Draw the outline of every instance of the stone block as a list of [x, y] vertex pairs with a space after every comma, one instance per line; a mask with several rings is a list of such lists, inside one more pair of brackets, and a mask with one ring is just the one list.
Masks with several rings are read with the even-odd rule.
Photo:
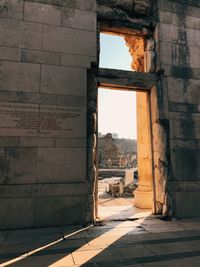
[[24, 11], [24, 18], [25, 20], [30, 21], [41, 23], [56, 25], [60, 25], [61, 19], [61, 11], [59, 6], [50, 5], [31, 2], [25, 2]]
[[173, 102], [175, 98], [176, 102], [183, 103], [197, 104], [199, 103], [200, 95], [200, 89], [199, 91], [200, 84], [200, 80], [188, 79], [189, 80], [184, 79], [169, 77], [167, 77], [168, 91], [169, 101], [172, 102]]
[[96, 33], [94, 32], [77, 29], [68, 28], [52, 26], [48, 25], [44, 25], [43, 28], [44, 28], [43, 39], [43, 48], [44, 50], [74, 54], [82, 55], [95, 56], [95, 58], [97, 53], [96, 48]]
[[52, 66], [48, 65], [44, 65], [42, 66], [41, 75], [41, 92], [45, 93], [70, 95], [85, 96], [86, 94], [86, 70], [78, 68], [70, 67]]
[[198, 113], [186, 113], [170, 112], [170, 135], [171, 139], [192, 139], [196, 138], [199, 139], [200, 137], [200, 117]]
[[163, 23], [171, 24], [172, 22], [172, 13], [167, 11], [159, 11], [159, 21]]
[[56, 95], [52, 94], [47, 94], [35, 93], [23, 92], [22, 94], [21, 101], [24, 103], [30, 103], [41, 104], [45, 104], [52, 105], [57, 103]]
[[1, 179], [0, 183], [3, 184], [25, 184], [34, 183], [36, 178], [36, 174], [37, 154], [37, 149], [35, 148], [27, 148], [23, 147], [19, 148], [15, 147], [6, 147], [2, 154], [1, 152], [0, 159], [1, 162], [0, 167]]
[[[96, 11], [96, 1], [90, 0], [80, 0], [79, 3], [79, 8], [84, 10], [95, 11]], [[64, 3], [65, 0], [63, 0]]]
[[85, 183], [65, 183], [67, 184], [60, 183], [62, 184], [55, 183], [57, 184], [41, 184], [11, 185], [13, 186], [7, 185], [0, 185], [0, 200], [3, 198], [26, 198], [47, 197], [66, 196], [86, 196], [87, 194], [87, 188]]
[[195, 150], [196, 146], [196, 141], [194, 140], [187, 140], [175, 139], [171, 139], [170, 142], [170, 148], [173, 150], [180, 149], [184, 149]]
[[21, 25], [22, 25], [21, 21], [15, 20], [4, 19], [0, 18], [1, 29], [0, 32], [0, 45], [3, 46], [16, 47], [20, 47], [21, 43], [21, 33], [20, 35], [21, 29]]
[[1, 0], [0, 3], [0, 17], [6, 18], [19, 19], [23, 19], [23, 7], [24, 1], [22, 0]]
[[96, 13], [83, 10], [80, 10], [72, 8], [64, 8], [66, 7], [62, 8], [62, 21], [61, 25], [65, 27], [67, 27], [81, 29], [88, 31], [96, 31], [97, 26], [96, 24], [97, 22]]
[[0, 102], [8, 101], [13, 102], [20, 102], [21, 100], [21, 92], [6, 91], [0, 90]]
[[[181, 20], [180, 22], [180, 26], [172, 25], [174, 24], [161, 23], [157, 23], [155, 32], [154, 36], [156, 43], [159, 41], [163, 41], [179, 44], [191, 46], [199, 46], [200, 40], [200, 31], [196, 29], [188, 28], [183, 28], [183, 24]], [[181, 32], [184, 32], [187, 36], [187, 40], [185, 37], [181, 38], [180, 37]]]
[[188, 16], [197, 17], [195, 18], [200, 18], [200, 8], [189, 6], [188, 9], [188, 13], [187, 11]]
[[187, 112], [188, 110], [188, 105], [183, 103], [173, 102], [169, 102], [168, 108], [169, 106], [169, 111], [176, 112]]
[[156, 52], [157, 56], [156, 57], [156, 64], [157, 68], [163, 68], [163, 65], [171, 65], [172, 63], [172, 44], [168, 42], [165, 42], [161, 41], [163, 42], [158, 42], [156, 46]]
[[66, 66], [79, 67], [86, 68], [90, 68], [91, 66], [91, 62], [96, 62], [96, 57], [88, 56], [75, 55], [69, 54], [61, 54], [61, 65]]
[[20, 137], [19, 140], [19, 146], [26, 147], [54, 147], [55, 145], [55, 139], [53, 138], [47, 138], [31, 137]]
[[56, 138], [56, 147], [61, 147], [66, 148], [64, 147], [71, 148], [86, 148], [86, 144], [87, 142], [86, 138]]
[[2, 19], [0, 18], [1, 29], [0, 34], [0, 45], [3, 46], [19, 48], [40, 49], [41, 49], [42, 41], [42, 24], [40, 24], [29, 22], [19, 21], [21, 20]]
[[171, 1], [163, 0], [158, 0], [157, 3], [157, 8], [160, 10], [168, 11], [172, 11], [172, 2]]
[[155, 26], [154, 39], [156, 43], [160, 41], [172, 42], [175, 38], [175, 37], [177, 34], [176, 29], [177, 31], [176, 27], [173, 26], [175, 25], [170, 24], [170, 25], [166, 23], [157, 23], [156, 28]]
[[190, 191], [186, 192], [176, 192], [176, 216], [179, 218], [198, 217], [200, 216], [200, 207], [198, 204], [200, 201], [200, 191]]
[[183, 10], [187, 9], [187, 14], [191, 16], [194, 16], [199, 17], [199, 10], [200, 10], [199, 6], [199, 2], [197, 1], [190, 1], [189, 5], [188, 3], [187, 5], [185, 1], [176, 1], [172, 3], [172, 12], [176, 13], [183, 14]]
[[23, 48], [34, 49], [36, 49], [40, 50], [42, 45], [42, 35], [43, 29], [42, 24], [40, 24], [29, 22], [22, 22], [21, 29], [21, 33], [20, 31], [21, 37], [21, 42], [20, 46]]
[[[200, 18], [195, 17], [191, 16], [186, 16], [185, 19], [185, 23], [186, 27], [194, 29], [200, 29]], [[172, 22], [174, 25], [178, 25], [180, 24], [180, 20], [178, 14], [174, 13], [172, 13]]]
[[0, 147], [17, 147], [19, 145], [19, 141], [18, 137], [0, 137]]
[[20, 59], [24, 62], [39, 63], [44, 64], [48, 64], [59, 65], [60, 63], [60, 57], [59, 53], [50, 52], [42, 51], [33, 50], [23, 49], [22, 52], [22, 59]]
[[37, 64], [30, 63], [10, 62], [3, 61], [1, 65], [0, 66], [0, 73], [1, 77], [0, 84], [0, 90], [16, 91], [20, 91], [33, 92], [39, 91], [40, 70], [40, 66]]
[[17, 48], [2, 47], [1, 45], [0, 50], [0, 59], [3, 60], [19, 61], [21, 60], [21, 49]]
[[84, 224], [85, 220], [85, 215], [86, 199], [85, 197], [77, 196], [72, 197], [72, 196], [68, 197], [64, 197], [63, 196], [59, 197], [48, 197], [36, 198], [35, 200], [34, 219], [34, 223], [36, 227], [41, 226], [39, 227], [46, 226], [60, 226], [65, 225]]
[[199, 46], [200, 40], [200, 31], [196, 29], [187, 28], [186, 30], [187, 34], [187, 41], [188, 45]]
[[33, 199], [29, 198], [14, 198], [10, 198], [0, 199], [0, 208], [1, 212], [0, 221], [0, 229], [9, 229], [22, 228], [33, 227], [33, 208], [34, 202], [33, 204]]
[[55, 183], [57, 184], [38, 184], [34, 185], [36, 194], [34, 195], [37, 197], [49, 197], [64, 196], [71, 197], [86, 196], [87, 194], [87, 188], [85, 183], [73, 183], [61, 184]]
[[200, 68], [200, 63], [198, 59], [200, 58], [200, 47], [198, 46], [189, 46], [189, 64], [191, 68]]
[[173, 176], [174, 180], [178, 181], [181, 180], [192, 181], [200, 180], [200, 151], [195, 149], [194, 150], [190, 149], [178, 148], [176, 150], [172, 150], [171, 153], [171, 160]]
[[38, 148], [38, 156], [37, 183], [49, 183], [70, 182], [81, 182], [85, 181], [86, 175], [86, 150], [82, 148]]
[[67, 7], [86, 10], [93, 11], [97, 10], [96, 9], [96, 1], [90, 0], [78, 0], [80, 1], [74, 0], [61, 0], [61, 2], [62, 6]]
[[18, 20], [4, 19], [0, 19], [1, 28], [0, 35], [0, 45], [3, 46], [19, 48], [40, 49], [41, 49], [42, 41], [42, 24], [39, 24], [30, 22], [26, 22]]
[[[55, 183], [57, 184], [35, 184], [34, 187], [34, 196], [37, 197], [55, 197], [64, 196], [68, 197], [85, 196], [87, 195], [87, 191], [86, 184], [84, 183], [73, 183], [61, 184]], [[25, 191], [25, 186], [24, 189]]]
[[66, 95], [57, 95], [57, 104], [60, 105], [68, 106], [79, 107], [85, 107], [85, 109], [87, 105], [87, 101], [86, 97]]
[[[200, 68], [200, 64], [198, 59], [200, 56], [200, 48], [197, 46], [188, 46], [179, 44], [174, 44], [167, 42], [158, 42], [156, 48], [157, 56], [158, 54], [157, 61], [157, 66], [159, 65], [163, 66], [164, 65], [168, 65], [172, 70], [171, 66], [175, 66], [183, 68], [191, 68], [198, 69]], [[194, 70], [191, 76], [192, 76], [196, 75]]]
[[33, 2], [37, 3], [46, 4], [52, 5], [61, 6], [62, 2], [62, 1], [66, 1], [64, 0], [24, 0], [27, 2]]

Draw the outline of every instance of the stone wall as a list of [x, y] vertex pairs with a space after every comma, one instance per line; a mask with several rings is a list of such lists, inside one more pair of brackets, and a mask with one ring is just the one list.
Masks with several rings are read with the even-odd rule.
[[[164, 114], [165, 121], [161, 119], [160, 127], [154, 130], [162, 134], [163, 128], [168, 136], [166, 143], [160, 146], [161, 148], [167, 144], [168, 148], [168, 155], [163, 156], [163, 160], [161, 159], [160, 164], [168, 169], [169, 178], [167, 182], [168, 201], [167, 199], [168, 210], [173, 216], [182, 217], [200, 216], [200, 209], [198, 204], [200, 200], [200, 117], [200, 108], [199, 110], [200, 99], [200, 5], [199, 1], [173, 1], [157, 0], [157, 14], [158, 22], [156, 26], [155, 36], [157, 53], [157, 72], [163, 73], [163, 78], [158, 98], [160, 98], [160, 116], [162, 119]], [[166, 156], [168, 157], [168, 162], [166, 162]], [[169, 127], [169, 133], [166, 132]]]
[[0, 228], [16, 228], [85, 223], [88, 189], [86, 176], [87, 166], [87, 155], [86, 151], [87, 141], [87, 70], [96, 58], [96, 22], [95, 1], [91, 0], [70, 1], [50, 0], [1, 0], [0, 5], [0, 21], [1, 25], [0, 38], [0, 146]]
[[[73, 224], [82, 224], [95, 219], [97, 190], [96, 148], [97, 144], [97, 70], [95, 65], [90, 65], [97, 60], [98, 43], [97, 38], [97, 17], [113, 27], [117, 25], [118, 32], [129, 33], [135, 30], [135, 34], [152, 41], [153, 46], [145, 51], [145, 63], [147, 71], [155, 71], [159, 77], [159, 82], [151, 91], [151, 116], [153, 171], [153, 178], [155, 212], [178, 217], [200, 216], [200, 209], [197, 204], [200, 200], [200, 118], [199, 114], [200, 84], [200, 1], [184, 0], [169, 1], [165, 0], [150, 1], [120, 0], [98, 0], [98, 9], [94, 0], [1, 0], [0, 5], [0, 170], [0, 229]], [[151, 64], [154, 60], [154, 43], [155, 41], [156, 64]]]

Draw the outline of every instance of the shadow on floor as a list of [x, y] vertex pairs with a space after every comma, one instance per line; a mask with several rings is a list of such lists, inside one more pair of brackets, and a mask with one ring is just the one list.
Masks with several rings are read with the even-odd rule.
[[[28, 267], [43, 267], [92, 266], [116, 267], [119, 266], [160, 266], [185, 266], [186, 262], [188, 267], [199, 266], [200, 254], [200, 222], [198, 221], [196, 225], [170, 221], [162, 221], [152, 216], [148, 216], [137, 220], [120, 222], [109, 222], [97, 227], [90, 227], [83, 229], [77, 227], [69, 228], [70, 227], [27, 230], [10, 232], [10, 237], [8, 236], [1, 247], [0, 257], [1, 266]], [[11, 264], [10, 260], [19, 257], [16, 262]], [[194, 228], [197, 229], [194, 231], [187, 231]], [[18, 256], [24, 254], [23, 258]], [[65, 239], [61, 238], [65, 234]], [[178, 261], [178, 265], [174, 265]], [[35, 250], [33, 254], [30, 253]]]

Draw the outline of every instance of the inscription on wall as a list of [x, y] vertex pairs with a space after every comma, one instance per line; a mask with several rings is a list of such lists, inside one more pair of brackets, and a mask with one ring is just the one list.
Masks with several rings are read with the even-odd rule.
[[86, 112], [84, 108], [65, 107], [63, 106], [48, 105], [30, 104], [16, 103], [0, 102], [0, 136], [28, 136], [51, 137], [84, 137], [86, 129], [85, 130]]

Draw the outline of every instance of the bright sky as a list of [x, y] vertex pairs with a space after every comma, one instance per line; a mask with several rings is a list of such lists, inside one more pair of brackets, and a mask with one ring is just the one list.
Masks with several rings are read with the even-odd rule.
[[[135, 92], [121, 91], [105, 89], [99, 89], [98, 102], [98, 124], [99, 130], [102, 134], [111, 133], [117, 133], [120, 138], [126, 138], [135, 139], [137, 138], [136, 125], [136, 96]], [[100, 67], [118, 69], [127, 70], [131, 70], [131, 63], [132, 59], [129, 52], [124, 40], [123, 37], [115, 36], [113, 35], [101, 34]]]

